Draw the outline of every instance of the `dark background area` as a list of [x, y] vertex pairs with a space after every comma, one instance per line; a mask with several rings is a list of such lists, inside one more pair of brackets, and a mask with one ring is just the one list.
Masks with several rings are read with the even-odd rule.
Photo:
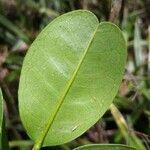
[[[19, 118], [17, 93], [20, 73], [24, 57], [30, 45], [42, 29], [55, 18], [60, 15], [73, 10], [82, 9], [86, 9], [92, 11], [98, 17], [100, 21], [106, 21], [111, 20], [121, 28], [127, 42], [128, 48], [128, 55], [124, 77], [118, 93], [114, 101], [114, 103], [120, 111], [119, 116], [115, 115], [109, 109], [105, 114], [93, 127], [84, 134], [72, 142], [60, 146], [42, 149], [54, 149], [67, 150], [82, 145], [90, 143], [117, 143], [128, 144], [127, 138], [122, 134], [125, 132], [130, 136], [134, 134], [133, 138], [138, 141], [136, 143], [145, 145], [146, 149], [150, 150], [150, 73], [150, 0], [123, 0], [121, 4], [116, 5], [112, 11], [112, 0], [0, 0], [0, 86], [3, 92], [5, 101], [5, 113], [7, 134], [10, 146], [12, 149], [27, 150], [31, 148], [33, 143], [30, 140], [25, 131]], [[120, 129], [120, 125], [123, 126], [123, 123], [118, 121], [119, 118], [124, 118], [129, 130], [124, 129]], [[118, 13], [119, 6], [121, 7]]]

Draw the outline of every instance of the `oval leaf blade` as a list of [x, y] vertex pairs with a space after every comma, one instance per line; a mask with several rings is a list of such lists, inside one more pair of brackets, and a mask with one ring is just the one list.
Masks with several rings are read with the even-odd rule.
[[124, 145], [118, 144], [89, 144], [91, 145], [87, 145], [76, 148], [73, 150], [137, 150], [135, 148]]
[[99, 24], [98, 20], [94, 14], [88, 11], [78, 10], [66, 14], [59, 17], [50, 23], [39, 35], [30, 48], [23, 64], [19, 88], [19, 108], [22, 121], [30, 137], [39, 145], [43, 144], [43, 146], [63, 144], [79, 136], [94, 124], [105, 112], [108, 108], [116, 94], [123, 75], [126, 56], [126, 45], [121, 31], [113, 24], [105, 22]]

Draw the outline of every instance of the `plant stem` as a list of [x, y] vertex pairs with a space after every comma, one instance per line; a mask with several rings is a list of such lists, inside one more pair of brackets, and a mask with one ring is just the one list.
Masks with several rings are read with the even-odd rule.
[[141, 150], [145, 150], [145, 147], [140, 140], [134, 133], [135, 132], [129, 132], [132, 130], [129, 130], [129, 128], [122, 114], [121, 113], [114, 104], [111, 104], [110, 109], [111, 112], [116, 122], [116, 123], [120, 129], [120, 130], [128, 145], [130, 145], [136, 148]]
[[9, 144], [10, 148], [17, 147], [29, 147], [33, 145], [33, 142], [29, 140], [28, 141], [26, 140], [17, 140], [15, 141], [10, 141]]
[[122, 4], [122, 0], [113, 0], [110, 14], [109, 21], [114, 22], [112, 23], [116, 23], [118, 20], [118, 19], [120, 12]]
[[128, 133], [128, 127], [124, 118], [117, 108], [114, 104], [111, 104], [110, 109], [111, 113], [113, 116], [117, 124], [121, 131], [123, 136], [127, 139], [128, 135], [127, 131]]

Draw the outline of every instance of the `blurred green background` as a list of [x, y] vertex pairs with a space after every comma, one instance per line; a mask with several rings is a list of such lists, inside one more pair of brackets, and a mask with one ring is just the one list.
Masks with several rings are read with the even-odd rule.
[[[121, 9], [114, 21], [123, 31], [128, 47], [128, 57], [126, 65], [126, 69], [122, 83], [119, 90], [118, 94], [114, 100], [114, 103], [117, 107], [112, 106], [98, 122], [94, 126], [81, 136], [72, 142], [60, 146], [48, 148], [44, 148], [42, 149], [63, 150], [68, 150], [78, 146], [90, 143], [119, 143], [133, 145], [139, 148], [139, 150], [143, 148], [150, 150], [150, 0], [122, 0]], [[19, 118], [17, 94], [20, 73], [24, 57], [30, 45], [42, 29], [55, 18], [60, 15], [73, 10], [82, 9], [86, 9], [91, 11], [96, 14], [100, 21], [108, 21], [111, 15], [112, 0], [0, 0], [0, 86], [4, 94], [5, 104], [6, 130], [11, 149], [16, 150], [27, 150], [31, 149], [33, 143], [29, 138], [26, 133]]]

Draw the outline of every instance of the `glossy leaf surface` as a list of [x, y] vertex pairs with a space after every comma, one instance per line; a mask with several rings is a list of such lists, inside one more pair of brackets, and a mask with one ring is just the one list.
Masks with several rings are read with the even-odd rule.
[[137, 150], [135, 148], [124, 145], [118, 144], [92, 144], [90, 145], [82, 146], [75, 149], [73, 150]]
[[117, 92], [123, 75], [126, 58], [126, 45], [122, 33], [118, 27], [113, 24], [105, 22], [100, 23], [94, 14], [88, 11], [77, 10], [66, 14], [59, 17], [50, 23], [39, 35], [35, 41], [34, 41], [29, 50], [24, 61], [21, 76], [19, 90], [19, 108], [22, 121], [30, 137], [39, 145], [43, 144], [45, 146], [62, 144], [74, 139], [83, 133], [95, 123], [106, 111], [112, 102]]

